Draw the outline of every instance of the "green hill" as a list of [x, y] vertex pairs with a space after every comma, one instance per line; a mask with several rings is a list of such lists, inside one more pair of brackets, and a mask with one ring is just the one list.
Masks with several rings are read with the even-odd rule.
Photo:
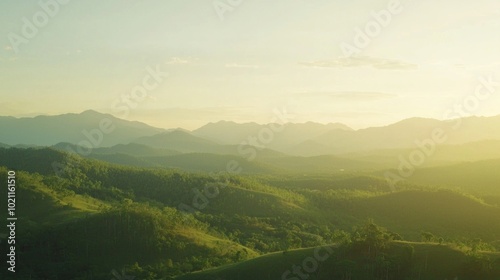
[[[431, 280], [456, 279], [473, 280], [477, 279], [492, 280], [500, 279], [500, 255], [484, 253], [477, 258], [473, 258], [462, 252], [447, 246], [434, 244], [407, 242], [393, 242], [387, 250], [374, 260], [370, 260], [364, 252], [350, 252], [336, 246], [328, 246], [331, 253], [325, 247], [294, 250], [270, 254], [236, 264], [177, 277], [176, 280], [201, 280], [224, 279], [244, 280], [263, 279], [307, 279], [328, 280], [357, 279], [362, 280], [367, 279], [422, 279]], [[485, 263], [491, 266], [485, 270], [476, 259], [489, 259]], [[294, 267], [298, 267], [298, 272], [294, 274]], [[408, 256], [405, 264], [403, 255]], [[327, 260], [322, 261], [325, 255]]]
[[[220, 234], [209, 230], [208, 224], [199, 221], [193, 217], [170, 207], [158, 208], [126, 200], [119, 204], [104, 201], [85, 194], [78, 194], [64, 187], [66, 182], [52, 176], [44, 176], [18, 171], [16, 175], [17, 217], [17, 238], [21, 240], [23, 245], [17, 248], [17, 253], [23, 261], [23, 269], [18, 273], [19, 277], [31, 277], [37, 279], [86, 279], [91, 269], [98, 279], [105, 278], [111, 268], [119, 268], [140, 261], [141, 265], [159, 265], [164, 273], [177, 273], [214, 266], [257, 256], [256, 252], [230, 240]], [[6, 181], [6, 169], [2, 167], [0, 171], [0, 180]], [[168, 267], [161, 266], [167, 259], [173, 264]], [[2, 241], [0, 248], [6, 250], [7, 243]], [[101, 194], [96, 197], [105, 197], [106, 190], [100, 190]], [[189, 260], [190, 266], [182, 266]], [[1, 234], [8, 234], [2, 229]], [[1, 194], [6, 195], [4, 188]], [[1, 258], [4, 262], [5, 254]]]
[[[49, 178], [21, 171], [16, 172], [17, 183], [16, 188], [16, 196], [19, 197], [16, 204], [17, 208], [16, 214], [23, 230], [34, 229], [40, 226], [59, 224], [83, 218], [89, 215], [97, 213], [102, 209], [109, 208], [108, 204], [88, 196], [79, 195], [72, 191], [66, 189], [64, 183], [54, 178]], [[0, 167], [0, 180], [7, 181], [6, 175], [7, 169]], [[0, 193], [5, 197], [7, 196], [7, 191], [4, 187]], [[4, 232], [4, 228], [0, 232]], [[5, 212], [2, 217], [6, 215]]]
[[[156, 165], [166, 168], [177, 168], [183, 170], [194, 172], [228, 172], [248, 174], [275, 172], [280, 172], [279, 168], [256, 161], [251, 162], [246, 160], [241, 157], [233, 155], [223, 155], [199, 153], [190, 153], [186, 154], [164, 157], [144, 157], [143, 159]], [[282, 169], [281, 172], [285, 172]]]
[[[110, 147], [103, 147], [93, 148], [90, 155], [94, 155], [99, 154], [99, 155], [122, 154], [139, 157], [148, 156], [166, 156], [180, 154], [179, 152], [171, 150], [165, 149], [155, 148], [148, 146], [135, 143], [131, 143], [127, 144], [120, 144]], [[62, 151], [69, 152], [78, 151], [78, 146], [70, 143], [59, 143], [51, 147]]]
[[426, 191], [408, 190], [369, 198], [354, 204], [352, 211], [361, 217], [369, 216], [393, 231], [402, 233], [411, 240], [418, 240], [420, 231], [428, 231], [451, 239], [460, 237], [479, 238], [490, 241], [500, 240], [500, 223], [490, 223], [495, 220], [500, 220], [500, 208], [484, 204], [477, 200], [468, 196], [448, 190]]
[[[388, 235], [416, 242], [428, 235], [432, 241], [453, 244], [461, 248], [491, 249], [500, 239], [500, 226], [495, 221], [500, 220], [500, 208], [486, 203], [466, 193], [402, 183], [398, 192], [392, 192], [385, 179], [358, 171], [344, 171], [304, 176], [303, 172], [280, 173], [272, 169], [263, 169], [262, 173], [230, 174], [223, 172], [208, 173], [204, 172], [189, 173], [161, 168], [144, 168], [116, 165], [63, 152], [50, 148], [0, 149], [1, 180], [5, 181], [7, 169], [16, 170], [18, 175], [19, 213], [19, 235], [27, 245], [18, 251], [21, 257], [31, 264], [26, 271], [38, 279], [109, 279], [109, 271], [113, 269], [130, 271], [140, 279], [151, 279], [184, 274], [189, 272], [232, 264], [263, 254], [331, 244], [349, 236], [356, 240], [356, 234], [348, 235], [352, 228], [371, 218], [391, 231]], [[330, 271], [324, 267], [326, 275], [335, 275], [337, 266], [345, 277], [354, 262], [363, 264], [362, 255], [339, 255]], [[204, 168], [211, 166], [199, 153], [169, 156], [187, 159], [186, 166], [197, 161]], [[406, 252], [403, 245], [385, 253], [384, 258]], [[383, 260], [378, 260], [376, 275], [383, 275]], [[234, 157], [227, 155], [210, 155], [220, 157], [221, 164]], [[355, 271], [368, 273], [362, 264]], [[434, 277], [445, 275], [432, 269]], [[390, 275], [397, 275], [394, 269], [389, 266]], [[256, 161], [254, 167], [265, 166]], [[405, 260], [404, 255], [392, 258]], [[432, 255], [441, 253], [432, 250]]]

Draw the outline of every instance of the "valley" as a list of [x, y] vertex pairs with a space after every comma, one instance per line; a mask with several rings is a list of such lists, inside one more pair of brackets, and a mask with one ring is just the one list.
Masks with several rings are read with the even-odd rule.
[[[258, 135], [258, 125], [246, 132], [247, 124], [213, 124], [196, 132], [181, 130], [161, 131], [157, 134], [135, 137], [133, 127], [155, 132], [146, 125], [112, 120], [131, 133], [119, 136], [126, 142], [97, 146], [88, 153], [80, 154], [78, 142], [67, 142], [54, 139], [50, 142], [24, 142], [20, 139], [37, 139], [22, 132], [17, 144], [2, 134], [0, 142], [8, 143], [0, 147], [0, 181], [6, 182], [9, 169], [16, 172], [18, 264], [20, 279], [108, 279], [114, 275], [124, 275], [141, 279], [294, 279], [477, 279], [499, 279], [500, 243], [500, 194], [498, 188], [500, 164], [495, 134], [476, 139], [456, 139], [453, 144], [437, 145], [424, 165], [415, 167], [413, 174], [394, 184], [384, 176], [387, 172], [398, 172], [398, 156], [412, 152], [414, 143], [395, 145], [393, 150], [379, 145], [368, 151], [360, 150], [354, 141], [348, 153], [329, 153], [329, 147], [318, 156], [305, 151], [288, 154], [277, 133], [275, 146], [244, 146], [256, 151], [254, 158], [239, 152], [241, 135]], [[307, 132], [316, 131], [312, 136], [335, 133], [356, 133], [338, 124], [325, 126], [309, 123], [284, 125], [283, 133], [302, 135], [302, 142]], [[88, 112], [78, 116], [74, 126], [98, 119], [95, 112], [90, 119]], [[416, 130], [427, 125], [413, 120]], [[372, 136], [377, 129], [385, 133], [385, 127], [369, 129]], [[215, 135], [223, 135], [229, 139], [215, 139]], [[7, 197], [7, 188], [2, 188], [2, 196]], [[7, 243], [2, 240], [0, 246], [6, 249]], [[488, 124], [498, 118], [485, 120]], [[1, 279], [10, 279], [7, 273]]]

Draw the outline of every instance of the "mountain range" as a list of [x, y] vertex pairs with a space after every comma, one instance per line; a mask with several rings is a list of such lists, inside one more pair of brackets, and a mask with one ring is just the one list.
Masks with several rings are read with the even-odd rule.
[[53, 146], [62, 147], [62, 142], [81, 146], [81, 150], [92, 150], [94, 154], [125, 153], [134, 149], [136, 157], [138, 145], [147, 146], [141, 155], [170, 155], [186, 153], [203, 153], [233, 155], [239, 155], [251, 160], [258, 156], [268, 155], [277, 156], [286, 154], [296, 156], [343, 155], [361, 155], [380, 150], [401, 150], [418, 148], [417, 142], [431, 141], [435, 132], [439, 132], [443, 142], [434, 144], [453, 145], [462, 145], [475, 142], [500, 140], [500, 116], [488, 117], [474, 117], [445, 121], [421, 118], [412, 118], [385, 126], [355, 130], [343, 124], [337, 123], [321, 124], [312, 122], [277, 124], [238, 123], [226, 121], [210, 123], [195, 130], [173, 129], [169, 130], [150, 126], [140, 122], [124, 120], [110, 115], [90, 110], [77, 114], [67, 114], [52, 116], [40, 116], [28, 118], [0, 117], [0, 131], [5, 132], [0, 135], [0, 146], [5, 147], [16, 145]]

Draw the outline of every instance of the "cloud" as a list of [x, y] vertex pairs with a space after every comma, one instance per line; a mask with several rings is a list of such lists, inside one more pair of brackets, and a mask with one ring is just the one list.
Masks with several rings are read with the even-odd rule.
[[13, 49], [10, 45], [6, 45], [5, 47], [4, 45], [4, 50], [8, 51], [12, 51]]
[[189, 64], [191, 63], [193, 59], [190, 57], [188, 58], [172, 57], [166, 62], [164, 63], [171, 65]]
[[317, 96], [325, 96], [337, 99], [347, 100], [364, 101], [369, 101], [385, 99], [394, 98], [399, 95], [388, 93], [379, 92], [351, 91], [326, 91], [324, 92], [305, 92], [301, 93], [302, 95]]
[[336, 59], [330, 60], [321, 60], [306, 62], [299, 62], [300, 65], [311, 67], [328, 68], [344, 68], [357, 67], [370, 66], [377, 69], [386, 70], [400, 70], [417, 69], [418, 65], [398, 60], [394, 60], [381, 58], [377, 58], [366, 56], [353, 56], [351, 57], [341, 57]]
[[258, 65], [248, 65], [235, 63], [231, 63], [229, 64], [225, 64], [225, 67], [228, 68], [242, 68], [257, 69], [261, 67]]

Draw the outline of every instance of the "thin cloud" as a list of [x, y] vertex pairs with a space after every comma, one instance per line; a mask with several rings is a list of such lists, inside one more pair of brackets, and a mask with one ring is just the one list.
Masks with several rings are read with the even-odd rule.
[[344, 68], [357, 67], [370, 66], [377, 69], [386, 70], [402, 70], [417, 69], [418, 65], [398, 60], [394, 60], [381, 58], [377, 58], [366, 56], [353, 56], [351, 57], [341, 57], [336, 59], [330, 60], [321, 60], [306, 62], [299, 62], [300, 65], [311, 67], [328, 68]]
[[5, 47], [4, 45], [4, 50], [8, 51], [12, 51], [13, 49], [10, 45], [6, 45]]

